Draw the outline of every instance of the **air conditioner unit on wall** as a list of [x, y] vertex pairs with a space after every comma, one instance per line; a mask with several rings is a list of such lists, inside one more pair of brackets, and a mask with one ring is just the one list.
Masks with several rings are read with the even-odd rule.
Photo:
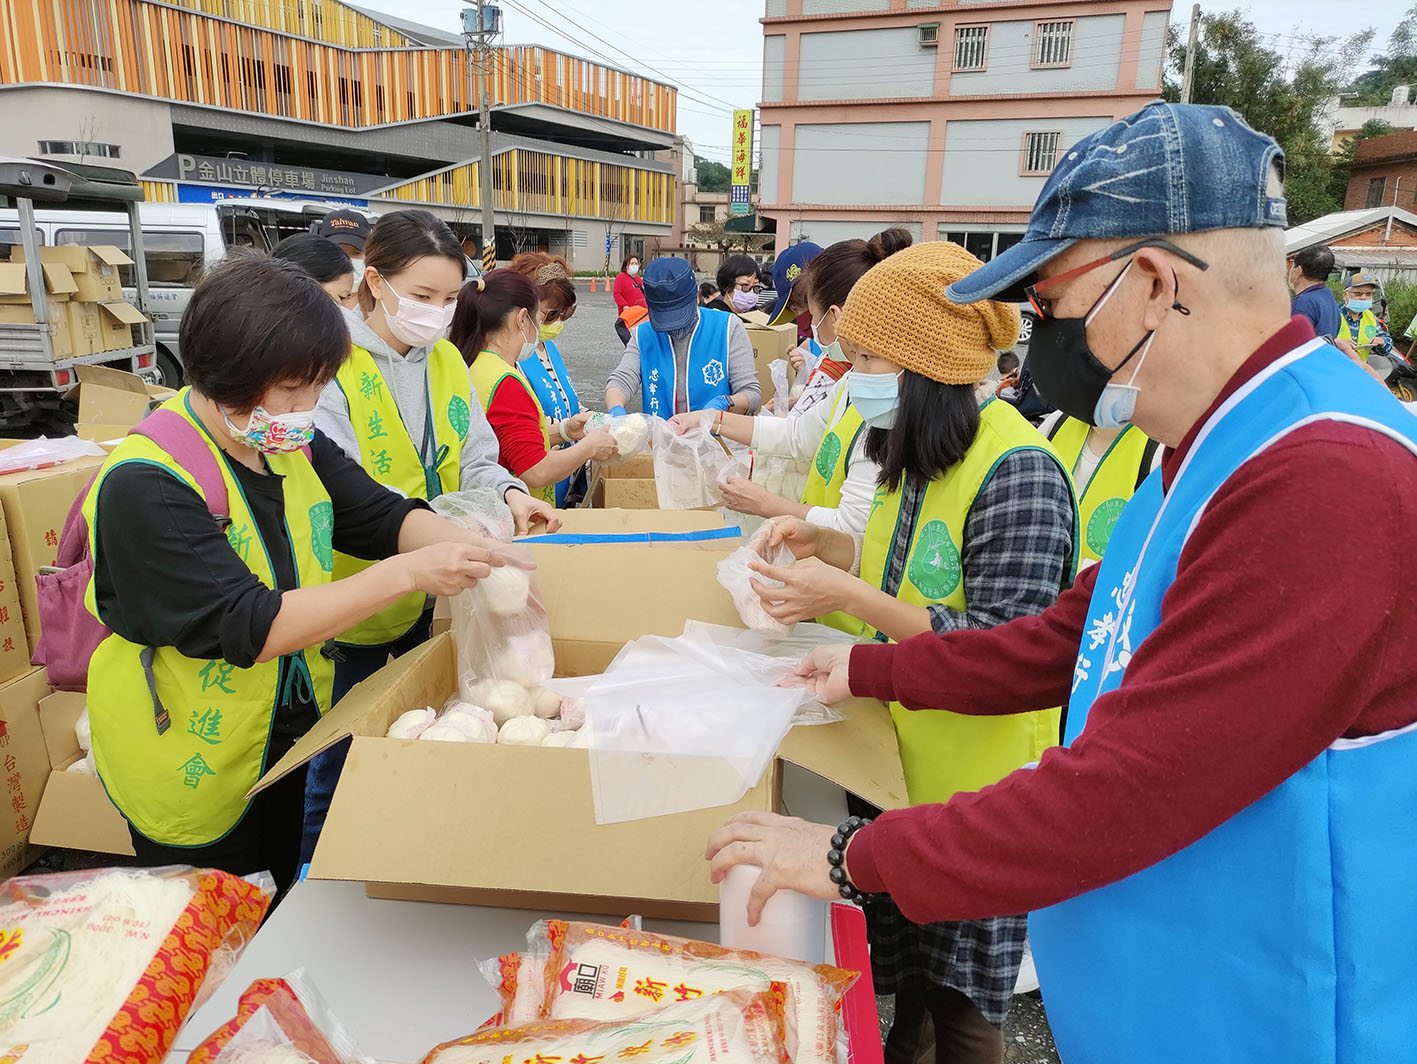
[[937, 47], [939, 42], [939, 23], [918, 25], [918, 42], [923, 47]]

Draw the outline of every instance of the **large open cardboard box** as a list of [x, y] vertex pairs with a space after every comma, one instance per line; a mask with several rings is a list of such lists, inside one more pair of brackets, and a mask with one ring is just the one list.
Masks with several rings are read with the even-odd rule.
[[57, 691], [40, 701], [38, 711], [51, 770], [34, 822], [31, 839], [35, 844], [93, 852], [132, 856], [134, 852], [126, 822], [108, 797], [101, 782], [96, 776], [65, 771], [84, 756], [74, 728], [86, 704], [86, 696], [80, 693]]
[[[791, 730], [774, 769], [737, 804], [627, 823], [595, 824], [588, 753], [581, 750], [402, 741], [383, 738], [390, 722], [411, 706], [441, 706], [456, 688], [456, 651], [451, 635], [443, 634], [359, 685], [257, 785], [263, 788], [348, 734], [355, 738], [310, 870], [313, 878], [364, 881], [375, 896], [586, 912], [630, 911], [669, 918], [715, 920], [718, 895], [702, 855], [708, 835], [738, 811], [780, 809], [781, 762], [792, 762], [885, 808], [907, 804], [892, 721], [881, 703], [859, 699], [844, 707], [846, 722]], [[679, 635], [687, 618], [737, 626], [737, 613], [716, 579], [715, 567], [731, 545], [534, 545], [561, 675], [591, 675], [603, 670], [626, 641], [646, 634]]]
[[31, 670], [30, 655], [18, 582], [15, 575], [8, 529], [5, 525], [2, 508], [0, 508], [0, 683], [4, 683]]
[[37, 853], [30, 845], [32, 823], [49, 775], [49, 762], [38, 713], [38, 702], [50, 692], [44, 668], [35, 668], [0, 686], [0, 760], [5, 770], [7, 802], [4, 816], [0, 818], [0, 879], [16, 875], [31, 863]]
[[[630, 509], [616, 508], [606, 509], [579, 508], [558, 512], [563, 522], [559, 535], [672, 535], [719, 531], [727, 527], [722, 513], [716, 510], [693, 510], [667, 511], [655, 509]], [[536, 537], [527, 542], [536, 543]]]
[[652, 455], [647, 453], [614, 465], [596, 463], [592, 466], [590, 498], [590, 506], [597, 509], [658, 510], [658, 496], [654, 478], [654, 467]]

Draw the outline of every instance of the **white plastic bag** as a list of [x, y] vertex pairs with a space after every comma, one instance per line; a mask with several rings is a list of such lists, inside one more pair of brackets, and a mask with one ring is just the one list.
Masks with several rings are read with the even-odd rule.
[[659, 507], [666, 510], [699, 508], [720, 505], [722, 501], [721, 482], [729, 476], [747, 476], [750, 471], [750, 452], [745, 448], [713, 436], [708, 429], [715, 415], [713, 411], [705, 411], [705, 420], [680, 436], [668, 422], [657, 419], [652, 422], [655, 476]]
[[0, 474], [57, 465], [81, 457], [102, 457], [107, 453], [97, 443], [75, 437], [48, 438], [42, 436], [36, 439], [13, 445], [0, 451]]
[[502, 496], [495, 490], [484, 488], [471, 488], [442, 494], [431, 504], [435, 512], [474, 532], [504, 542], [510, 542], [514, 532], [514, 519]]
[[759, 595], [752, 585], [753, 579], [768, 587], [783, 587], [782, 583], [755, 572], [749, 566], [755, 562], [764, 562], [775, 567], [791, 567], [796, 559], [784, 543], [773, 550], [767, 546], [767, 530], [762, 528], [744, 544], [719, 562], [717, 566], [718, 581], [730, 594], [741, 618], [748, 628], [762, 632], [785, 632], [789, 627], [768, 614]]
[[651, 416], [636, 412], [618, 416], [595, 411], [590, 417], [586, 425], [586, 431], [606, 430], [616, 442], [617, 453], [601, 463], [610, 466], [619, 465], [650, 450], [652, 437]]

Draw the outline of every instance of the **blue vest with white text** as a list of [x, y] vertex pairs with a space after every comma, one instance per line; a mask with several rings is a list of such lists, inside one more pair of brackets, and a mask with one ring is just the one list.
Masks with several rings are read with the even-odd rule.
[[[535, 352], [517, 364], [531, 386], [543, 412], [550, 421], [563, 421], [580, 413], [580, 404], [570, 375], [555, 343], [547, 340], [545, 346], [553, 371], [549, 371]], [[555, 484], [555, 506], [561, 507], [569, 489], [579, 472]], [[558, 379], [566, 397], [564, 403], [557, 387]], [[553, 446], [558, 435], [553, 433]]]
[[[1417, 724], [1398, 731], [1359, 740], [1339, 740], [1282, 784], [1191, 845], [1139, 873], [1030, 915], [1030, 938], [1060, 1056], [1068, 1064], [1114, 1064], [1142, 1060], [1204, 1061], [1208, 1064], [1344, 1063], [1417, 1060]], [[1131, 657], [1164, 621], [1163, 602], [1191, 531], [1214, 495], [1243, 464], [1291, 432], [1317, 420], [1358, 424], [1396, 440], [1417, 454], [1417, 419], [1333, 346], [1314, 340], [1267, 367], [1221, 406], [1204, 427], [1165, 495], [1159, 471], [1148, 478], [1121, 515], [1102, 561], [1074, 674], [1065, 743], [1086, 734], [1088, 711], [1098, 697], [1122, 687]], [[1299, 589], [1314, 574], [1294, 573]], [[1197, 661], [1197, 683], [1208, 663]], [[1330, 645], [1342, 653], [1337, 630]]]
[[[686, 391], [689, 411], [704, 409], [713, 398], [732, 395], [728, 374], [728, 337], [730, 314], [700, 307], [698, 323], [691, 340], [687, 366]], [[676, 362], [668, 334], [656, 332], [647, 320], [637, 327], [636, 335], [639, 347], [643, 413], [667, 419], [676, 414], [675, 403], [679, 390]]]

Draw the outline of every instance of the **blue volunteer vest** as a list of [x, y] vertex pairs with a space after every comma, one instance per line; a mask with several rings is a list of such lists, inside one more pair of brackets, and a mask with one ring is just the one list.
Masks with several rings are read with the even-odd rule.
[[[1030, 937], [1059, 1053], [1068, 1064], [1104, 1064], [1159, 1059], [1229, 1064], [1411, 1060], [1417, 1041], [1417, 984], [1411, 970], [1417, 951], [1417, 772], [1417, 726], [1363, 740], [1340, 740], [1284, 783], [1189, 847], [1135, 875], [1031, 915]], [[1417, 452], [1417, 420], [1334, 347], [1315, 340], [1276, 361], [1223, 405], [1204, 428], [1167, 494], [1153, 473], [1124, 510], [1103, 558], [1075, 671], [1065, 742], [1076, 741], [1096, 697], [1123, 686], [1130, 657], [1162, 621], [1162, 603], [1191, 529], [1214, 494], [1241, 465], [1293, 430], [1315, 420], [1339, 420], [1369, 427]]]
[[[555, 343], [547, 340], [544, 345], [556, 379], [555, 380], [535, 352], [517, 364], [530, 385], [543, 412], [550, 421], [562, 421], [580, 413], [580, 403], [569, 373]], [[561, 507], [576, 473], [555, 484], [555, 506]], [[563, 402], [557, 386], [557, 379], [565, 393], [567, 401]], [[554, 432], [552, 437], [559, 438]]]
[[[716, 397], [732, 395], [728, 374], [728, 335], [730, 316], [727, 312], [700, 308], [698, 322], [691, 340], [688, 360], [686, 390], [690, 411], [703, 409]], [[642, 391], [642, 409], [646, 414], [667, 419], [675, 414], [675, 398], [678, 393], [677, 367], [671, 342], [667, 334], [655, 332], [647, 320], [637, 327]]]

